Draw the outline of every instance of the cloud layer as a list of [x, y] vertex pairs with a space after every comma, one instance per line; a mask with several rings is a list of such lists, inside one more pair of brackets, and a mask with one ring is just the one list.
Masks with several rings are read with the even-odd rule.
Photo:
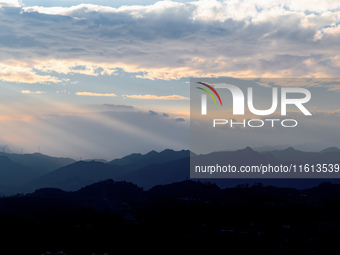
[[89, 96], [104, 97], [116, 97], [117, 95], [113, 93], [103, 93], [87, 92], [76, 92], [75, 94], [79, 96]]
[[122, 71], [133, 74], [138, 78], [167, 80], [193, 76], [206, 77], [219, 76], [250, 77], [337, 77], [340, 64], [338, 41], [340, 36], [340, 5], [338, 1], [281, 1], [275, 0], [258, 2], [254, 0], [242, 1], [238, 0], [220, 1], [181, 2], [163, 1], [147, 6], [124, 6], [117, 8], [85, 4], [69, 7], [19, 7], [18, 1], [0, 2], [0, 57], [0, 80], [12, 82], [37, 83], [56, 83], [64, 81], [61, 75], [80, 74], [96, 76], [101, 75], [112, 75]]
[[155, 100], [189, 100], [189, 98], [178, 95], [160, 96], [155, 95], [151, 95], [147, 94], [148, 95], [123, 95], [123, 97], [135, 99]]
[[28, 90], [22, 90], [21, 93], [24, 94], [42, 94], [46, 92], [43, 91], [35, 91], [35, 92]]

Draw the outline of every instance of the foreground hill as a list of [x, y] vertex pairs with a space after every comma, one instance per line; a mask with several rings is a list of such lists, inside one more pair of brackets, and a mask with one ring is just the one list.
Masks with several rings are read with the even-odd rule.
[[260, 183], [255, 185], [221, 189], [216, 184], [190, 181], [185, 181], [164, 185], [158, 185], [146, 191], [131, 183], [106, 180], [72, 192], [49, 188], [41, 189], [29, 194], [0, 198], [0, 223], [5, 234], [2, 239], [2, 249], [12, 252], [8, 254], [80, 254], [84, 255], [101, 254], [131, 254], [138, 249], [138, 253], [159, 254], [159, 247], [166, 247], [166, 254], [218, 254], [227, 247], [229, 254], [331, 254], [337, 249], [340, 230], [340, 224], [338, 204], [340, 200], [340, 185], [325, 183], [313, 188], [302, 190], [265, 186]]

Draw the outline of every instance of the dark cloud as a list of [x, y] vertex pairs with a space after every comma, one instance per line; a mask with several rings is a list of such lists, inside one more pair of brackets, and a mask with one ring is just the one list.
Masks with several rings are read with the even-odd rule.
[[157, 116], [159, 114], [157, 112], [150, 110], [148, 111], [149, 115], [153, 116]]
[[175, 121], [178, 122], [185, 122], [186, 121], [185, 118], [175, 118]]
[[129, 110], [134, 110], [134, 107], [130, 105], [124, 105], [108, 104], [103, 104], [103, 106], [114, 109]]
[[169, 114], [163, 113], [162, 116], [165, 117], [169, 117]]

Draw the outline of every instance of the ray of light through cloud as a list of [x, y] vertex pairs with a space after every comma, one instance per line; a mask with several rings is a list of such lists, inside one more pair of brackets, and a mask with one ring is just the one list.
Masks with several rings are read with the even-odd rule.
[[[281, 1], [277, 0], [263, 1], [248, 0], [208, 1], [111, 1], [95, 0], [82, 1], [74, 0], [68, 1], [10, 0], [0, 2], [0, 68], [1, 130], [0, 142], [16, 147], [46, 148], [46, 153], [62, 155], [63, 151], [77, 151], [74, 155], [105, 155], [112, 158], [135, 149], [141, 151], [170, 148], [189, 148], [188, 140], [189, 98], [189, 77], [212, 77], [229, 76], [242, 78], [257, 77], [282, 78], [286, 77], [337, 78], [340, 62], [338, 42], [340, 38], [340, 3], [334, 0], [320, 1]], [[133, 110], [114, 107], [108, 108], [103, 105], [114, 105], [131, 106]], [[338, 94], [340, 86], [333, 85], [327, 88]], [[327, 111], [336, 109], [318, 109]]]

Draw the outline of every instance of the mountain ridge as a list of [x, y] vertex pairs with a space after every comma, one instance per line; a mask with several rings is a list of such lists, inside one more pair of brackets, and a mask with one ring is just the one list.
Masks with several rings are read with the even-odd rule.
[[0, 152], [0, 156], [5, 156], [12, 160], [13, 162], [21, 164], [30, 167], [38, 169], [48, 172], [64, 166], [75, 162], [75, 160], [70, 158], [62, 157], [56, 157], [50, 156], [36, 152], [37, 153], [27, 154], [22, 154], [8, 153]]
[[[77, 161], [49, 172], [27, 181], [25, 184], [17, 184], [19, 188], [24, 190], [24, 192], [28, 192], [38, 188], [62, 188], [68, 190], [74, 190], [98, 181], [106, 179], [112, 179], [122, 181], [130, 181], [146, 189], [150, 189], [154, 186], [162, 184], [169, 184], [173, 182], [190, 179], [190, 174], [189, 169], [191, 152], [187, 150], [176, 151], [168, 149], [160, 152], [152, 151], [146, 154], [134, 153], [107, 163], [96, 161]], [[208, 154], [196, 155], [192, 158], [198, 162], [203, 162], [208, 158], [212, 159], [222, 157], [225, 163], [237, 165], [243, 164], [276, 163], [283, 163], [287, 161], [299, 163], [312, 163], [318, 161], [318, 163], [335, 163], [339, 162], [340, 154], [340, 150], [331, 147], [319, 152], [306, 152], [297, 150], [292, 147], [289, 147], [283, 150], [277, 150], [266, 152], [259, 152], [248, 146], [240, 150], [232, 151], [213, 152]], [[254, 183], [258, 180], [262, 181], [266, 184], [273, 184], [281, 186], [294, 187], [302, 188], [317, 184], [320, 180], [313, 180], [307, 179], [302, 181], [299, 179], [286, 180], [280, 179], [276, 180], [272, 179], [265, 180], [248, 178], [235, 180], [229, 179], [200, 179], [203, 181], [212, 181], [222, 187], [224, 187], [246, 183]], [[1, 190], [6, 190], [6, 184], [11, 183], [5, 181], [0, 186]], [[5, 161], [0, 161], [0, 169], [5, 165]], [[112, 164], [112, 162], [118, 163], [120, 164]]]

